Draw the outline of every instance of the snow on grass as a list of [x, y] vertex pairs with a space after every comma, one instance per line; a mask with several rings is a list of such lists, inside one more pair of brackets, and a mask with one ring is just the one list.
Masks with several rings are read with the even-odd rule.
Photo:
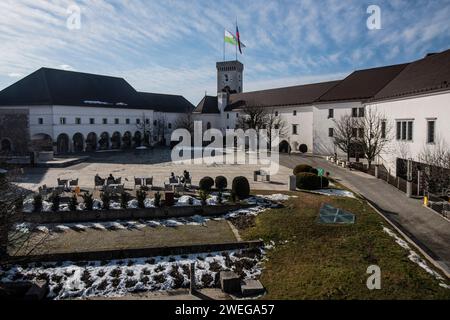
[[394, 231], [388, 228], [383, 226], [383, 231], [393, 238], [394, 238], [396, 243], [404, 249], [409, 251], [408, 259], [416, 264], [436, 279], [440, 281], [439, 285], [444, 288], [450, 289], [450, 286], [444, 283], [444, 278], [438, 273], [428, 266], [425, 260], [424, 260], [413, 250], [411, 248], [407, 242], [399, 237]]
[[14, 266], [2, 271], [3, 276], [0, 281], [4, 283], [24, 280], [47, 279], [49, 283], [49, 292], [48, 297], [54, 299], [62, 299], [95, 296], [118, 296], [137, 291], [164, 291], [189, 286], [189, 267], [191, 263], [196, 263], [196, 283], [201, 287], [218, 287], [218, 276], [221, 271], [231, 270], [241, 275], [243, 279], [255, 279], [260, 276], [262, 269], [261, 261], [265, 254], [264, 249], [249, 249], [209, 253], [184, 255], [180, 256], [145, 258], [126, 260], [98, 261], [76, 263], [70, 262], [38, 264], [32, 264], [25, 266]]
[[351, 192], [346, 190], [336, 189], [321, 189], [319, 190], [311, 191], [312, 193], [321, 194], [319, 195], [334, 196], [341, 197], [356, 198], [354, 194], [354, 193]]

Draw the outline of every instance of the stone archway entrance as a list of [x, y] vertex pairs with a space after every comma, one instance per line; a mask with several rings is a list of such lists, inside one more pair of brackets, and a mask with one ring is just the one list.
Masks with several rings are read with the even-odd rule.
[[1, 140], [0, 149], [3, 152], [11, 152], [12, 150], [12, 145], [11, 141], [7, 138], [5, 138]]
[[290, 153], [291, 149], [290, 144], [285, 140], [283, 140], [279, 145], [279, 152], [282, 153]]
[[132, 137], [131, 132], [128, 131], [124, 133], [122, 140], [122, 147], [125, 149], [129, 149], [131, 147], [132, 141]]
[[76, 133], [73, 137], [73, 146], [74, 152], [83, 152], [84, 150], [84, 136], [80, 133]]
[[97, 143], [98, 145], [97, 138], [97, 134], [94, 132], [92, 132], [88, 134], [86, 141], [86, 151], [91, 152], [96, 151], [97, 149]]
[[69, 153], [70, 150], [69, 137], [67, 134], [60, 134], [57, 139], [57, 151], [60, 155], [61, 154]]
[[133, 140], [134, 142], [134, 146], [136, 147], [140, 147], [142, 144], [142, 135], [140, 131], [136, 131], [138, 132], [135, 132]]
[[120, 149], [121, 145], [121, 134], [118, 132], [114, 132], [111, 138], [111, 148], [114, 149]]
[[49, 152], [53, 151], [53, 140], [51, 136], [47, 134], [36, 134], [31, 137], [31, 142], [32, 150], [36, 152], [39, 152], [44, 151]]
[[103, 132], [100, 136], [99, 145], [99, 149], [102, 150], [108, 150], [109, 148], [109, 134], [107, 132]]

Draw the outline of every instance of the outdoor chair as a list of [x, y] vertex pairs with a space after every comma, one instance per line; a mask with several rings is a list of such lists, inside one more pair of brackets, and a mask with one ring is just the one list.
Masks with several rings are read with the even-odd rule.
[[63, 186], [61, 187], [66, 187], [68, 183], [68, 180], [59, 179], [58, 177], [57, 182], [58, 187]]
[[149, 177], [151, 178], [145, 178], [145, 185], [148, 187], [153, 188], [153, 177]]
[[96, 179], [95, 182], [95, 190], [98, 187], [102, 188], [105, 184], [105, 179]]
[[173, 185], [164, 183], [164, 190], [167, 191], [173, 191]]
[[136, 189], [136, 185], [137, 186], [141, 187], [143, 184], [142, 180], [143, 179], [134, 177], [134, 189]]
[[79, 183], [79, 179], [75, 179], [77, 180], [72, 180], [69, 182], [69, 186], [72, 188], [73, 188], [77, 187]]
[[169, 180], [169, 184], [178, 184], [179, 182], [179, 181], [177, 177], [170, 177]]
[[119, 178], [115, 180], [114, 183], [115, 184], [121, 184], [122, 180], [122, 178]]

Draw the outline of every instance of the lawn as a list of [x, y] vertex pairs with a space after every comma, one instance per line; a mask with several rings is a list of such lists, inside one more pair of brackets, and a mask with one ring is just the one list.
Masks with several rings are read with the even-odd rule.
[[[261, 279], [268, 292], [264, 299], [450, 299], [450, 290], [439, 286], [439, 281], [408, 259], [408, 252], [397, 244], [394, 239], [384, 232], [382, 226], [390, 227], [376, 212], [363, 201], [358, 199], [337, 198], [297, 192], [288, 194], [299, 196], [285, 202], [285, 208], [270, 210], [258, 216], [254, 226], [240, 231], [244, 240], [263, 239], [267, 242], [273, 240], [276, 244], [274, 249], [268, 251], [268, 259], [265, 263]], [[349, 226], [333, 226], [316, 224], [319, 207], [325, 202], [356, 214], [356, 224]], [[381, 290], [368, 290], [366, 284], [369, 275], [365, 273], [368, 266], [376, 264], [381, 268]], [[254, 192], [259, 195], [266, 192]]]

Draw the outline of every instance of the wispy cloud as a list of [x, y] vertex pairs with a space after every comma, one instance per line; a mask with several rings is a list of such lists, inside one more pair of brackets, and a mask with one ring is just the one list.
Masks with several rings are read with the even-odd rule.
[[[245, 65], [245, 88], [251, 90], [270, 86], [294, 85], [304, 81], [327, 80], [359, 68], [404, 62], [422, 57], [426, 52], [447, 49], [450, 39], [450, 0], [415, 1], [395, 0], [376, 1], [382, 11], [382, 30], [370, 31], [366, 28], [367, 8], [373, 1], [307, 0], [256, 0], [252, 1], [224, 0], [219, 1], [195, 0], [187, 1], [124, 0], [1, 0], [0, 5], [2, 16], [0, 23], [0, 89], [43, 66], [126, 77], [138, 90], [182, 94], [196, 104], [205, 92], [215, 94], [215, 62], [223, 58], [223, 28], [233, 30], [237, 16], [242, 37], [248, 48], [241, 58]], [[81, 10], [81, 30], [69, 30], [66, 26], [67, 8], [75, 3]], [[228, 46], [227, 59], [234, 59], [235, 50]]]

